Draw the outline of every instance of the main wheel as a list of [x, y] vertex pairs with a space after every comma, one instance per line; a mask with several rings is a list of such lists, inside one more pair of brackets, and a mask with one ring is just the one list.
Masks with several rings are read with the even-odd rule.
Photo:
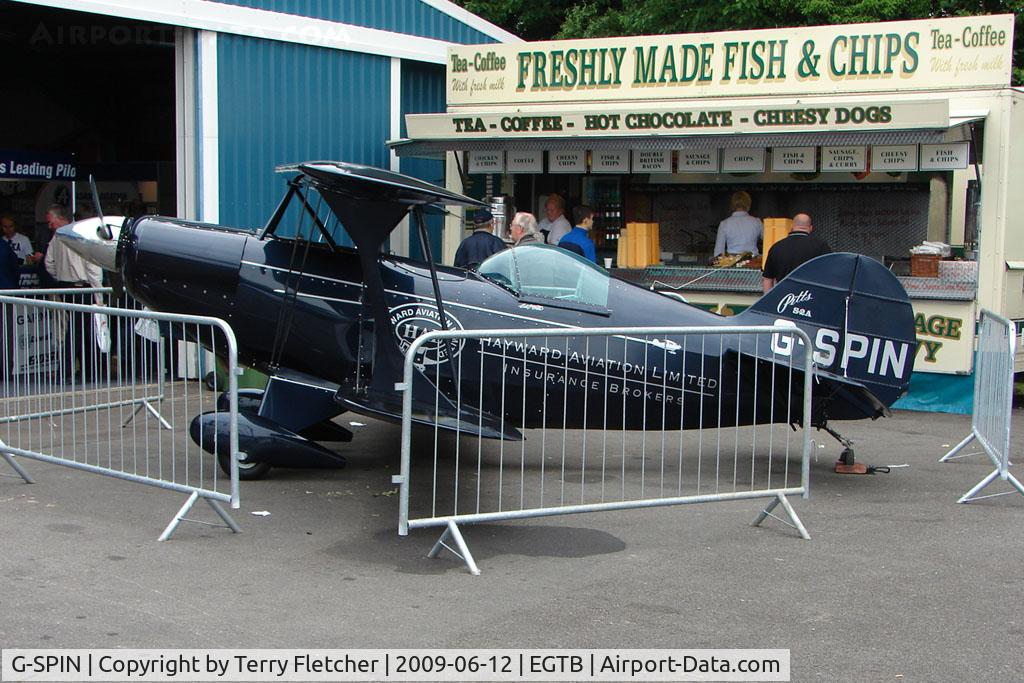
[[[264, 478], [273, 467], [266, 463], [249, 463], [242, 460], [238, 462], [239, 480], [246, 481], [258, 480]], [[226, 475], [230, 476], [231, 466], [229, 455], [225, 454], [218, 454], [217, 458], [220, 468]]]

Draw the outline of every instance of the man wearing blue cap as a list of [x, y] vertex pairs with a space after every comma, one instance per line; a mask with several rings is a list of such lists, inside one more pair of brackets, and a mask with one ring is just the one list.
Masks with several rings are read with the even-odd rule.
[[474, 269], [490, 256], [506, 248], [505, 243], [493, 234], [493, 215], [486, 209], [478, 209], [473, 215], [474, 232], [461, 243], [455, 255], [454, 266], [469, 269]]

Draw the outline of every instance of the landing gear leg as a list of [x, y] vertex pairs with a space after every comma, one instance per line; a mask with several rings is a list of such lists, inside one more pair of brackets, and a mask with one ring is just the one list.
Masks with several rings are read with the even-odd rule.
[[860, 464], [855, 462], [855, 452], [853, 448], [853, 441], [843, 436], [826, 424], [819, 426], [819, 428], [825, 431], [838, 441], [844, 448], [839, 457], [835, 465], [834, 472], [844, 474], [865, 474], [869, 473], [869, 469], [866, 465]]

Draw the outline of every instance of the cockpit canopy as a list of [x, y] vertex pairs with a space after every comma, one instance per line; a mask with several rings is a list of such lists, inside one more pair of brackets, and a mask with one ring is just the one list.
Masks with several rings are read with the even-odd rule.
[[484, 261], [477, 269], [480, 275], [502, 286], [523, 298], [534, 298], [576, 303], [603, 308], [607, 307], [610, 279], [608, 272], [585, 258], [555, 246], [531, 244], [500, 251]]

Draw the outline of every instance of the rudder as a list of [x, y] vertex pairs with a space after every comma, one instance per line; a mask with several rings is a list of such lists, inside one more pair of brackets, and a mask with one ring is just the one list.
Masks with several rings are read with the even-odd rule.
[[[908, 295], [896, 277], [878, 261], [866, 256], [849, 253], [835, 253], [817, 257], [796, 269], [740, 316], [745, 324], [777, 324], [781, 321], [789, 321], [805, 331], [812, 340], [815, 365], [825, 381], [831, 374], [835, 383], [861, 384], [887, 408], [907, 391], [916, 353], [916, 340], [913, 311]], [[773, 335], [772, 351], [775, 357], [802, 356], [802, 346], [786, 343], [782, 335]], [[828, 417], [843, 419], [865, 416], [862, 409], [850, 407], [850, 412], [837, 405], [829, 411]]]

